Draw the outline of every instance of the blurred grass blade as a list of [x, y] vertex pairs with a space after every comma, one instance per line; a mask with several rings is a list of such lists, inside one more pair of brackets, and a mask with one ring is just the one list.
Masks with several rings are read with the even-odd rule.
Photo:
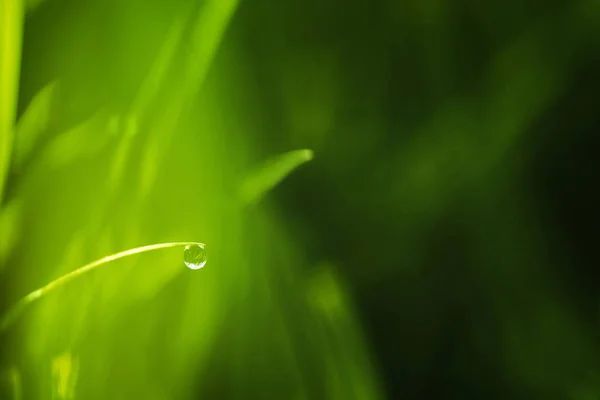
[[21, 199], [13, 199], [0, 209], [0, 273], [5, 266], [5, 262], [8, 258], [10, 254], [16, 246], [22, 232], [23, 207]]
[[41, 160], [51, 166], [58, 167], [63, 167], [70, 164], [78, 159], [89, 157], [102, 149], [117, 132], [111, 129], [111, 121], [106, 114], [102, 112], [98, 112], [87, 120], [80, 124], [56, 136], [43, 150], [41, 156]]
[[251, 204], [255, 203], [261, 199], [263, 195], [274, 187], [295, 169], [299, 166], [309, 161], [313, 158], [313, 154], [312, 150], [305, 149], [292, 151], [276, 157], [266, 162], [263, 166], [248, 177], [243, 184], [240, 193], [241, 199], [244, 204]]
[[[156, 149], [164, 149], [168, 147], [182, 115], [187, 111], [201, 88], [232, 17], [238, 5], [239, 0], [209, 0], [202, 3], [191, 28], [191, 50], [182, 70], [177, 72], [184, 78], [179, 80], [180, 85], [172, 96], [167, 107], [162, 110], [160, 117], [149, 134], [148, 145], [144, 154], [142, 163], [145, 167], [141, 169], [141, 193], [146, 194], [150, 191], [155, 180], [161, 161], [160, 152]], [[137, 102], [143, 101], [147, 89], [143, 89]], [[165, 54], [169, 54], [168, 42], [176, 39], [168, 38]], [[173, 32], [173, 37], [177, 37], [177, 28]], [[160, 59], [156, 71], [160, 70]]]
[[23, 398], [22, 393], [23, 392], [22, 387], [22, 382], [21, 375], [17, 367], [12, 367], [9, 372], [9, 378], [12, 391], [12, 400], [20, 400]]
[[131, 113], [137, 118], [144, 119], [145, 115], [150, 104], [157, 99], [160, 90], [168, 70], [171, 65], [177, 49], [182, 37], [183, 30], [185, 25], [184, 20], [180, 18], [174, 22], [168, 33], [164, 43], [158, 53], [156, 59], [142, 84], [133, 104]]
[[61, 400], [74, 399], [75, 387], [78, 376], [79, 366], [79, 360], [68, 351], [55, 357], [52, 361], [53, 392], [52, 399]]
[[5, 182], [11, 157], [14, 123], [17, 104], [18, 88], [20, 65], [22, 33], [23, 15], [23, 5], [21, 0], [0, 0], [0, 205], [2, 202]]
[[381, 385], [372, 359], [361, 329], [361, 325], [356, 316], [356, 311], [352, 301], [352, 296], [347, 285], [343, 280], [337, 268], [332, 264], [325, 262], [319, 264], [308, 282], [306, 294], [307, 301], [314, 310], [320, 321], [318, 325], [326, 327], [323, 339], [328, 343], [321, 355], [325, 359], [332, 360], [327, 364], [329, 369], [328, 375], [339, 378], [327, 380], [329, 398], [336, 399], [383, 399], [384, 397], [380, 390]]
[[189, 61], [186, 82], [186, 86], [189, 95], [194, 96], [203, 82], [233, 14], [237, 8], [238, 0], [209, 0], [203, 5], [196, 22], [192, 36], [193, 44], [193, 52]]
[[0, 332], [8, 328], [16, 319], [30, 304], [54, 290], [63, 286], [74, 279], [111, 262], [122, 258], [129, 257], [134, 255], [166, 248], [181, 247], [191, 245], [198, 245], [204, 247], [205, 244], [198, 242], [175, 242], [154, 244], [130, 249], [113, 254], [94, 261], [83, 266], [60, 277], [40, 288], [30, 293], [21, 299], [10, 308], [0, 319]]
[[172, 64], [176, 51], [181, 40], [185, 24], [185, 18], [178, 18], [173, 24], [168, 33], [164, 43], [157, 55], [156, 59], [141, 86], [133, 102], [127, 121], [127, 125], [123, 135], [117, 147], [109, 180], [111, 191], [115, 193], [122, 181], [132, 147], [132, 141], [139, 131], [139, 121], [146, 122], [148, 118], [148, 110], [155, 102], [158, 98], [169, 68]]
[[136, 136], [139, 131], [139, 122], [136, 116], [132, 114], [127, 119], [123, 131], [119, 132], [122, 136], [116, 148], [109, 176], [109, 184], [112, 192], [114, 193], [120, 185], [126, 169], [127, 163], [133, 142], [132, 140], [134, 136]]
[[[238, 0], [208, 0], [201, 5], [198, 14], [193, 23], [190, 41], [190, 53], [182, 70], [177, 72], [182, 75], [181, 85], [170, 100], [169, 107], [162, 112], [162, 117], [156, 128], [152, 131], [152, 135], [162, 134], [168, 141], [168, 137], [164, 132], [172, 133], [185, 109], [194, 98], [202, 85], [234, 12], [237, 8]], [[169, 44], [177, 39], [177, 24], [170, 35], [155, 68], [152, 72], [158, 77], [163, 67], [160, 63], [166, 63], [169, 52]], [[138, 96], [135, 107], [139, 107], [144, 101], [144, 97], [151, 94], [153, 83], [147, 82]]]
[[47, 128], [48, 122], [50, 118], [52, 101], [55, 95], [57, 83], [53, 82], [44, 87], [33, 99], [24, 113], [17, 123], [15, 131], [13, 162], [14, 167], [18, 169], [27, 159], [31, 153], [37, 139]]

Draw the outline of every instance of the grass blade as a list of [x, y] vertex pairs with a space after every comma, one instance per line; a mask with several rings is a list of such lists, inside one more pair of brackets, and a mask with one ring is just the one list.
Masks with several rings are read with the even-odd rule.
[[156, 250], [175, 247], [182, 247], [190, 245], [195, 245], [206, 246], [202, 243], [196, 242], [171, 242], [169, 243], [162, 243], [149, 245], [135, 248], [119, 252], [102, 258], [85, 265], [60, 277], [44, 286], [30, 293], [21, 299], [16, 303], [4, 314], [0, 320], [0, 332], [8, 328], [25, 309], [32, 303], [50, 292], [87, 273], [111, 262], [116, 260], [134, 255]]
[[21, 0], [0, 0], [0, 205], [2, 201], [5, 183], [11, 158], [14, 124], [17, 104], [22, 35], [23, 15], [23, 5]]
[[56, 83], [54, 82], [44, 87], [33, 99], [22, 116], [17, 123], [14, 143], [13, 166], [18, 169], [24, 163], [31, 152], [38, 138], [47, 128], [50, 117], [52, 100], [56, 91]]
[[313, 154], [312, 150], [305, 149], [287, 152], [266, 162], [263, 166], [248, 177], [242, 186], [240, 196], [244, 204], [253, 204], [259, 201], [263, 195], [274, 187], [295, 169], [299, 166], [309, 161], [313, 158]]
[[193, 49], [187, 68], [186, 81], [188, 92], [191, 96], [195, 95], [205, 78], [209, 68], [222, 41], [226, 30], [235, 11], [238, 5], [238, 0], [210, 0], [203, 5], [196, 21], [192, 35]]
[[169, 146], [180, 119], [188, 111], [205, 80], [233, 16], [239, 4], [239, 0], [208, 0], [200, 4], [200, 8], [192, 23], [190, 37], [190, 51], [182, 70], [177, 71], [181, 76], [179, 85], [169, 101], [168, 107], [162, 110], [161, 118], [153, 124], [153, 128], [148, 137], [148, 143], [143, 158], [140, 181], [141, 185], [141, 192], [147, 194], [152, 187], [161, 161], [156, 149], [165, 149]]
[[110, 142], [117, 133], [110, 128], [111, 123], [109, 118], [104, 112], [100, 111], [83, 122], [59, 134], [50, 141], [43, 149], [40, 154], [38, 161], [54, 167], [65, 167], [76, 161], [95, 154]]

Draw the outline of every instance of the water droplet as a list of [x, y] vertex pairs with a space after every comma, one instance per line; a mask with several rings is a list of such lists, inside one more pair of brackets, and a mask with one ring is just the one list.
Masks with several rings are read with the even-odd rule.
[[191, 244], [193, 245], [187, 245], [184, 250], [184, 262], [188, 268], [195, 270], [203, 268], [207, 262], [206, 251], [203, 245]]

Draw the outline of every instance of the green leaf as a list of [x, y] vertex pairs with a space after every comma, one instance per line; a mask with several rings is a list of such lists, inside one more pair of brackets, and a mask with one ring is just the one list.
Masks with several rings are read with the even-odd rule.
[[149, 106], [155, 102], [159, 97], [159, 93], [163, 85], [168, 71], [171, 66], [182, 37], [185, 25], [183, 18], [178, 18], [172, 25], [162, 46], [160, 49], [152, 66], [141, 86], [132, 105], [131, 113], [135, 118], [145, 119]]
[[15, 199], [5, 205], [0, 210], [0, 273], [5, 265], [4, 263], [8, 258], [10, 254], [16, 246], [17, 242], [21, 235], [22, 226], [23, 210], [22, 200]]
[[44, 286], [31, 292], [12, 305], [5, 313], [4, 315], [0, 315], [0, 332], [10, 327], [15, 320], [33, 303], [53, 291], [92, 271], [107, 265], [114, 261], [124, 258], [143, 253], [170, 248], [184, 247], [190, 245], [198, 245], [204, 247], [204, 243], [188, 241], [183, 242], [171, 242], [154, 244], [133, 248], [109, 255], [94, 261], [63, 275]]
[[36, 141], [39, 137], [47, 128], [48, 122], [50, 118], [52, 101], [56, 91], [57, 83], [53, 82], [44, 87], [33, 99], [20, 119], [17, 124], [15, 138], [13, 160], [14, 168], [19, 169], [27, 159], [34, 147]]
[[106, 146], [117, 133], [111, 127], [115, 122], [108, 118], [106, 114], [102, 112], [98, 112], [90, 118], [79, 125], [64, 132], [56, 137], [44, 148], [40, 158], [41, 162], [54, 167], [63, 167], [68, 165], [79, 159], [92, 156]]
[[19, 0], [0, 0], [0, 205], [2, 200], [4, 185], [10, 163], [12, 148], [14, 123], [17, 103], [21, 50], [23, 18], [23, 3]]
[[112, 122], [103, 112], [99, 112], [90, 118], [82, 123], [56, 137], [44, 150], [43, 160], [53, 166], [60, 167], [66, 166], [79, 159], [92, 156], [106, 146], [116, 134], [111, 128]]
[[78, 376], [79, 368], [79, 358], [72, 355], [71, 352], [67, 351], [57, 356], [52, 359], [53, 394], [52, 399], [70, 399], [74, 398], [75, 387]]
[[301, 165], [309, 161], [313, 158], [313, 151], [306, 149], [287, 152], [269, 160], [247, 178], [243, 184], [240, 193], [241, 200], [245, 204], [252, 204], [258, 202], [267, 192], [273, 188], [296, 168]]
[[186, 88], [188, 95], [194, 96], [206, 77], [209, 68], [223, 39], [224, 35], [234, 13], [238, 6], [239, 0], [210, 0], [203, 3], [196, 20], [195, 25], [191, 34], [191, 44], [192, 50], [188, 62], [185, 76]]

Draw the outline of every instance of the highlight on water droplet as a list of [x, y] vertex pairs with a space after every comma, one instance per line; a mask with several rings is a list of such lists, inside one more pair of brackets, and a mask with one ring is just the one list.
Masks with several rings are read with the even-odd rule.
[[204, 267], [207, 261], [206, 252], [204, 245], [194, 244], [190, 244], [185, 247], [184, 252], [184, 262], [187, 267], [194, 270], [200, 269]]

